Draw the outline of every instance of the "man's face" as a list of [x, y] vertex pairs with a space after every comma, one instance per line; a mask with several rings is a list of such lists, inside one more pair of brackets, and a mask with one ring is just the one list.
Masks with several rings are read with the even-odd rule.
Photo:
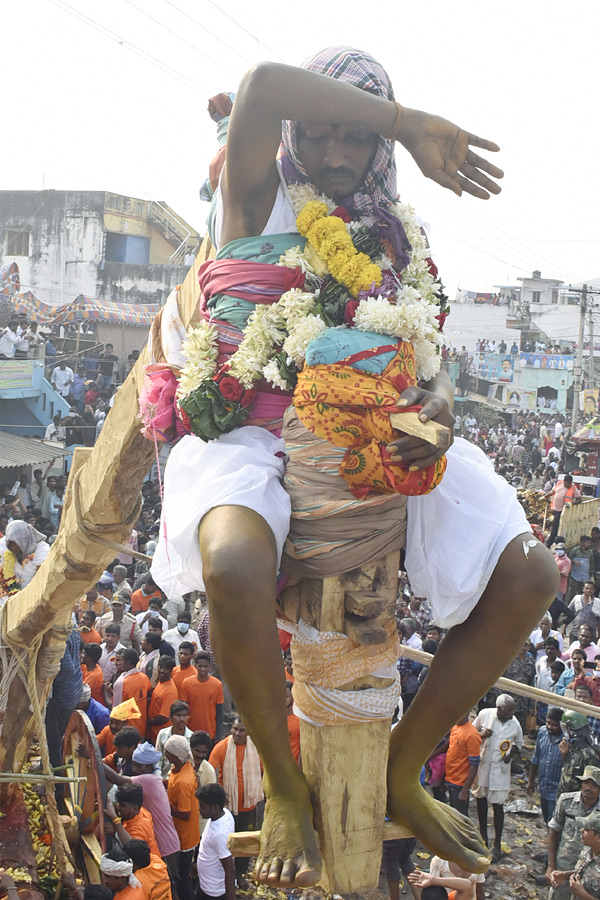
[[600, 795], [600, 786], [594, 781], [590, 779], [581, 782], [581, 794], [584, 805], [588, 808], [596, 803]]
[[47, 485], [50, 490], [53, 491], [56, 489], [56, 483], [57, 485], [56, 477], [52, 476], [50, 476], [47, 480]]
[[[124, 821], [126, 821], [132, 818], [139, 813], [139, 807], [125, 801], [116, 801], [115, 806], [118, 813]], [[134, 748], [119, 748], [119, 756], [123, 757], [122, 751], [131, 749], [132, 754]]]
[[555, 646], [551, 645], [544, 645], [544, 649], [546, 653], [548, 660], [550, 664], [556, 660], [558, 655], [558, 652]]
[[195, 768], [198, 768], [203, 760], [207, 760], [210, 754], [210, 749], [207, 745], [203, 744], [199, 744], [192, 748], [192, 752], [194, 763]]
[[109, 651], [114, 649], [117, 644], [119, 640], [119, 635], [111, 633], [106, 633], [105, 638], [106, 647]]
[[591, 644], [592, 640], [592, 633], [591, 629], [587, 626], [581, 625], [579, 631], [579, 641], [581, 646], [585, 648]]
[[497, 708], [497, 715], [498, 719], [502, 722], [506, 722], [510, 720], [513, 716], [515, 707], [514, 703], [507, 703]]
[[585, 655], [573, 654], [572, 659], [573, 668], [577, 671], [581, 670], [583, 667], [585, 659]]
[[200, 800], [199, 805], [200, 814], [203, 819], [212, 819], [213, 816], [219, 816], [220, 808], [216, 805], [210, 805], [204, 801]]
[[591, 583], [585, 583], [583, 589], [583, 594], [588, 598], [592, 598], [594, 595], [594, 585]]
[[109, 727], [112, 734], [114, 735], [121, 731], [123, 727], [125, 727], [126, 722], [124, 720], [120, 720], [113, 718], [109, 718]]
[[589, 540], [586, 540], [580, 541], [580, 546], [582, 550], [589, 550], [591, 547], [591, 540], [587, 539]]
[[247, 737], [247, 732], [245, 727], [243, 723], [238, 720], [236, 720], [232, 726], [231, 731], [231, 735], [233, 740], [236, 745], [242, 745], [246, 743]]
[[123, 658], [121, 653], [117, 653], [115, 656], [115, 667], [116, 671], [120, 674], [124, 671], [123, 662]]
[[440, 633], [436, 628], [428, 630], [426, 635], [427, 639], [432, 640], [439, 644], [440, 638]]
[[162, 629], [161, 627], [157, 627], [149, 623], [148, 628], [148, 633], [152, 632], [157, 634], [162, 635]]
[[179, 664], [182, 668], [186, 668], [190, 665], [193, 654], [193, 651], [187, 648], [180, 648], [178, 652], [178, 658]]
[[299, 124], [297, 129], [299, 155], [311, 179], [317, 188], [331, 198], [345, 198], [357, 191], [364, 183], [377, 148], [378, 137], [375, 133], [365, 130], [338, 125], [319, 125]]
[[545, 723], [547, 728], [548, 733], [553, 736], [557, 736], [562, 734], [561, 726], [559, 721], [553, 719], [547, 718]]
[[198, 659], [195, 664], [197, 671], [197, 675], [198, 679], [202, 681], [206, 681], [210, 674], [210, 662], [205, 659]]
[[158, 681], [162, 683], [169, 681], [171, 678], [171, 667], [162, 665], [158, 665]]
[[[117, 603], [113, 602], [111, 605], [111, 609], [115, 620], [119, 620], [123, 618], [124, 610], [124, 605], [121, 603]], [[103, 593], [103, 591], [100, 592]]]
[[144, 653], [149, 654], [153, 652], [154, 648], [152, 644], [147, 641], [146, 637], [145, 636], [141, 644], [141, 649], [142, 649]]
[[589, 704], [592, 702], [590, 692], [583, 686], [581, 685], [576, 687], [574, 695], [576, 700]]
[[182, 730], [184, 730], [188, 723], [189, 717], [189, 711], [181, 710], [177, 712], [172, 714], [171, 719], [172, 725]]
[[88, 614], [84, 613], [82, 616], [82, 624], [86, 627], [91, 628], [93, 623], [91, 618]]

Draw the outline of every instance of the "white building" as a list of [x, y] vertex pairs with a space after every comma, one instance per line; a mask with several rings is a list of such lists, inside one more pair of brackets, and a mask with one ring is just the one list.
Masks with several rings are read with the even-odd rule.
[[119, 302], [158, 303], [164, 301], [174, 286], [183, 281], [189, 265], [184, 265], [184, 259], [200, 245], [200, 235], [165, 204], [99, 191], [48, 191], [0, 191], [0, 266], [15, 261], [19, 266], [22, 289], [33, 291], [43, 302], [61, 305], [80, 295]]

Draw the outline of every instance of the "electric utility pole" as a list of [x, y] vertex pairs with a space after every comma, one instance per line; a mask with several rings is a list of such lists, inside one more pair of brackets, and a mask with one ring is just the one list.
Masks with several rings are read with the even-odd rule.
[[589, 316], [588, 321], [589, 358], [588, 361], [588, 388], [593, 389], [595, 385], [595, 374], [594, 351], [594, 340], [593, 317], [593, 305], [590, 303], [588, 311]]
[[583, 351], [585, 317], [587, 301], [587, 284], [584, 284], [581, 291], [580, 307], [579, 330], [577, 357], [574, 369], [574, 382], [573, 403], [571, 427], [571, 433], [575, 432], [579, 408], [579, 400], [582, 384], [582, 373]]

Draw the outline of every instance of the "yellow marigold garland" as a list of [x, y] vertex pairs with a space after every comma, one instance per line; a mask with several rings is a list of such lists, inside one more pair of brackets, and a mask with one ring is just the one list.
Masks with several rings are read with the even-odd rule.
[[21, 588], [15, 574], [15, 569], [16, 557], [8, 548], [4, 553], [2, 559], [2, 565], [0, 569], [0, 596], [6, 596], [16, 592]]
[[373, 263], [367, 255], [357, 251], [342, 219], [336, 216], [329, 216], [326, 204], [316, 201], [308, 201], [298, 215], [296, 222], [298, 230], [309, 242], [327, 265], [333, 277], [356, 297], [361, 290], [367, 290], [371, 284], [380, 285], [382, 280], [382, 273], [380, 267]]

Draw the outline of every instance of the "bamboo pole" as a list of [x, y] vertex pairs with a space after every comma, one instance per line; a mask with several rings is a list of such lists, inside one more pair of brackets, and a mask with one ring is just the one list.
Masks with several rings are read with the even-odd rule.
[[[580, 701], [517, 682], [508, 678], [500, 677], [492, 687], [500, 688], [508, 693], [526, 697], [551, 706], [555, 706], [582, 713], [588, 716], [600, 719], [600, 708]], [[434, 656], [423, 651], [401, 645], [399, 654], [429, 667]]]

